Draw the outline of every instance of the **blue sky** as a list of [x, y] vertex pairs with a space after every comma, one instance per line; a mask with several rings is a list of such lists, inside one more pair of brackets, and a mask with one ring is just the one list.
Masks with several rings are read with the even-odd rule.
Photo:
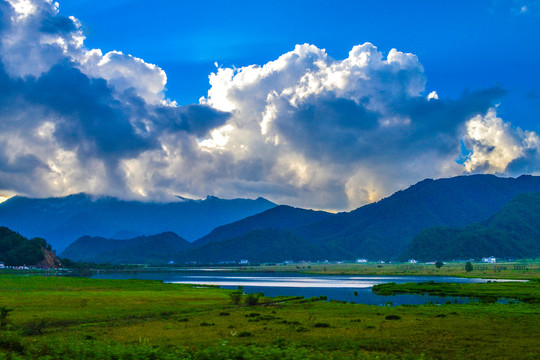
[[0, 0], [0, 200], [16, 194], [38, 197], [66, 195], [79, 192], [150, 201], [170, 201], [176, 195], [197, 198], [213, 195], [225, 198], [263, 196], [277, 203], [329, 210], [348, 210], [376, 200], [424, 179], [483, 173], [512, 176], [540, 173], [540, 41], [540, 0], [444, 1], [228, 1], [59, 0], [59, 9], [51, 0]]
[[424, 66], [428, 88], [437, 89], [440, 96], [457, 98], [463, 91], [499, 85], [508, 93], [501, 103], [501, 113], [507, 115], [508, 120], [527, 128], [538, 130], [540, 107], [540, 68], [537, 63], [540, 56], [540, 1], [337, 1], [330, 4], [326, 1], [276, 1], [272, 2], [252, 1], [212, 1], [196, 2], [169, 0], [150, 1], [138, 0], [71, 0], [61, 3], [60, 10], [67, 15], [73, 15], [81, 20], [87, 33], [87, 46], [107, 50], [120, 50], [161, 66], [168, 75], [167, 96], [183, 104], [197, 102], [209, 89], [207, 74], [215, 70], [214, 61], [224, 66], [242, 66], [265, 63], [294, 48], [296, 44], [309, 43], [325, 49], [334, 58], [343, 59], [354, 45], [370, 42], [386, 53], [392, 48], [416, 54]]

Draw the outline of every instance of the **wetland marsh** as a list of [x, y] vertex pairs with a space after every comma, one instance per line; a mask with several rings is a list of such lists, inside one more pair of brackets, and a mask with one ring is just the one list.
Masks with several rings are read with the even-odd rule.
[[[540, 310], [537, 302], [527, 300], [510, 304], [500, 304], [490, 301], [465, 304], [454, 304], [386, 307], [310, 299], [261, 297], [256, 305], [248, 307], [245, 294], [237, 306], [232, 303], [231, 290], [182, 284], [168, 284], [155, 280], [115, 280], [57, 277], [0, 275], [0, 307], [9, 310], [0, 329], [0, 359], [266, 359], [514, 359], [535, 359], [539, 357]], [[504, 289], [504, 297], [515, 297], [527, 292], [540, 299], [540, 284], [535, 281], [524, 283], [504, 283], [462, 284], [479, 292], [494, 294]], [[457, 295], [468, 295], [464, 290]]]

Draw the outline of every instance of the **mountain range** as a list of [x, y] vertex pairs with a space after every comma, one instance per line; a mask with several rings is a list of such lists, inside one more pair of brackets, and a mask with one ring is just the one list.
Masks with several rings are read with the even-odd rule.
[[273, 229], [280, 230], [290, 230], [309, 225], [332, 217], [334, 214], [322, 211], [307, 210], [284, 205], [280, 205], [263, 212], [229, 224], [218, 227], [208, 234], [194, 242], [193, 245], [197, 246], [212, 242], [217, 242], [238, 237], [255, 230]]
[[483, 221], [462, 227], [434, 227], [422, 230], [414, 239], [400, 258], [405, 260], [411, 257], [420, 260], [459, 259], [480, 258], [484, 256], [491, 256], [507, 258], [518, 258], [535, 257], [540, 255], [540, 192], [519, 194], [500, 210], [493, 215]]
[[435, 226], [446, 226], [459, 227], [482, 221], [499, 210], [517, 195], [521, 193], [540, 191], [540, 177], [523, 175], [517, 178], [504, 178], [491, 175], [471, 175], [435, 180], [427, 179], [377, 202], [359, 208], [351, 212], [337, 214], [332, 217], [296, 230], [295, 234], [319, 244], [325, 244], [349, 251], [355, 257], [363, 257], [373, 259], [394, 259], [403, 253], [415, 236], [423, 229]]
[[109, 239], [101, 237], [95, 237], [85, 236], [78, 239], [64, 250], [60, 256], [75, 261], [101, 263], [147, 263], [162, 264], [171, 261], [171, 254], [175, 254], [184, 250], [190, 247], [190, 243], [173, 232], [166, 232], [151, 236], [143, 236], [125, 240]]
[[[517, 178], [503, 178], [490, 175], [472, 175], [436, 180], [427, 179], [377, 202], [364, 206], [352, 211], [335, 214], [283, 206], [277, 206], [262, 212], [214, 229], [185, 248], [173, 253], [168, 253], [167, 258], [178, 262], [193, 261], [208, 263], [245, 259], [255, 262], [272, 262], [286, 260], [331, 260], [352, 259], [360, 257], [371, 259], [396, 259], [409, 256], [423, 258], [419, 250], [433, 248], [432, 255], [442, 242], [435, 242], [428, 246], [413, 245], [426, 243], [432, 236], [434, 230], [441, 234], [449, 228], [454, 232], [446, 233], [445, 241], [451, 241], [456, 230], [468, 226], [487, 226], [486, 220], [502, 211], [498, 218], [513, 221], [505, 212], [506, 206], [519, 194], [540, 191], [540, 177], [523, 175]], [[500, 252], [488, 252], [493, 248], [484, 248], [464, 257], [487, 256]], [[437, 255], [441, 260], [454, 258], [463, 253], [447, 251]], [[108, 260], [114, 262], [127, 261], [126, 249]], [[518, 216], [517, 221], [529, 222], [533, 220]], [[515, 241], [519, 241], [519, 237], [514, 236]], [[471, 250], [476, 245], [470, 243]], [[476, 238], [469, 238], [473, 243]]]
[[108, 238], [125, 239], [171, 231], [188, 240], [193, 241], [207, 234], [216, 227], [233, 222], [275, 207], [275, 204], [263, 198], [253, 199], [237, 199], [227, 200], [209, 196], [203, 200], [193, 200], [180, 198], [175, 202], [163, 203], [132, 201], [125, 201], [110, 197], [95, 198], [86, 194], [77, 194], [65, 197], [37, 199], [15, 196], [0, 204], [0, 225], [8, 227], [28, 237], [43, 237], [58, 251], [64, 250], [70, 243], [83, 236], [98, 236]]

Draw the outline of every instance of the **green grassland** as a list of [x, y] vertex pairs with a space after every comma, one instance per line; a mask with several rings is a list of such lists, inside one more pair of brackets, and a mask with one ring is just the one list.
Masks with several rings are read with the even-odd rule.
[[[540, 357], [540, 308], [536, 302], [519, 302], [512, 304], [485, 303], [384, 307], [332, 302], [291, 299], [275, 299], [261, 298], [257, 306], [235, 305], [231, 303], [230, 291], [212, 287], [201, 288], [189, 285], [165, 284], [158, 281], [124, 280], [103, 280], [80, 278], [2, 275], [0, 279], [0, 359], [322, 359], [536, 359]], [[536, 282], [505, 284], [504, 297], [518, 298], [518, 294], [528, 291], [540, 298], [540, 284]], [[1, 309], [12, 309], [2, 320]]]
[[524, 260], [491, 264], [483, 263], [473, 263], [473, 271], [467, 272], [465, 268], [465, 262], [450, 262], [446, 263], [439, 269], [433, 264], [415, 263], [417, 264], [403, 263], [386, 263], [382, 264], [376, 263], [323, 263], [279, 264], [255, 266], [239, 268], [246, 271], [291, 272], [300, 272], [316, 274], [337, 275], [369, 275], [392, 276], [451, 276], [477, 278], [506, 279], [540, 279], [540, 260]]
[[380, 295], [409, 294], [425, 294], [445, 296], [453, 296], [470, 297], [478, 299], [484, 302], [494, 302], [500, 299], [515, 300], [531, 304], [540, 304], [540, 282], [534, 280], [527, 282], [496, 282], [468, 284], [460, 283], [438, 283], [434, 282], [414, 283], [406, 283], [402, 284], [390, 283], [381, 284], [373, 286], [373, 291]]

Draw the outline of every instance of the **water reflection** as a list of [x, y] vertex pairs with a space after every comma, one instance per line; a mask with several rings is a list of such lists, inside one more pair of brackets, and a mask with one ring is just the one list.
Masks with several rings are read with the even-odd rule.
[[453, 277], [416, 276], [324, 276], [289, 273], [244, 273], [240, 276], [237, 272], [190, 271], [191, 272], [137, 273], [117, 273], [99, 274], [92, 276], [96, 278], [117, 279], [142, 279], [161, 280], [168, 283], [203, 285], [213, 285], [229, 289], [235, 289], [242, 285], [246, 293], [263, 293], [267, 296], [295, 296], [314, 297], [325, 296], [330, 300], [334, 300], [376, 305], [422, 305], [426, 303], [443, 304], [448, 302], [461, 303], [467, 303], [471, 299], [464, 298], [409, 294], [388, 296], [378, 296], [371, 291], [372, 285], [391, 282], [401, 283], [412, 282], [425, 282], [429, 281], [442, 282], [472, 283], [487, 282], [487, 279], [472, 279]]

